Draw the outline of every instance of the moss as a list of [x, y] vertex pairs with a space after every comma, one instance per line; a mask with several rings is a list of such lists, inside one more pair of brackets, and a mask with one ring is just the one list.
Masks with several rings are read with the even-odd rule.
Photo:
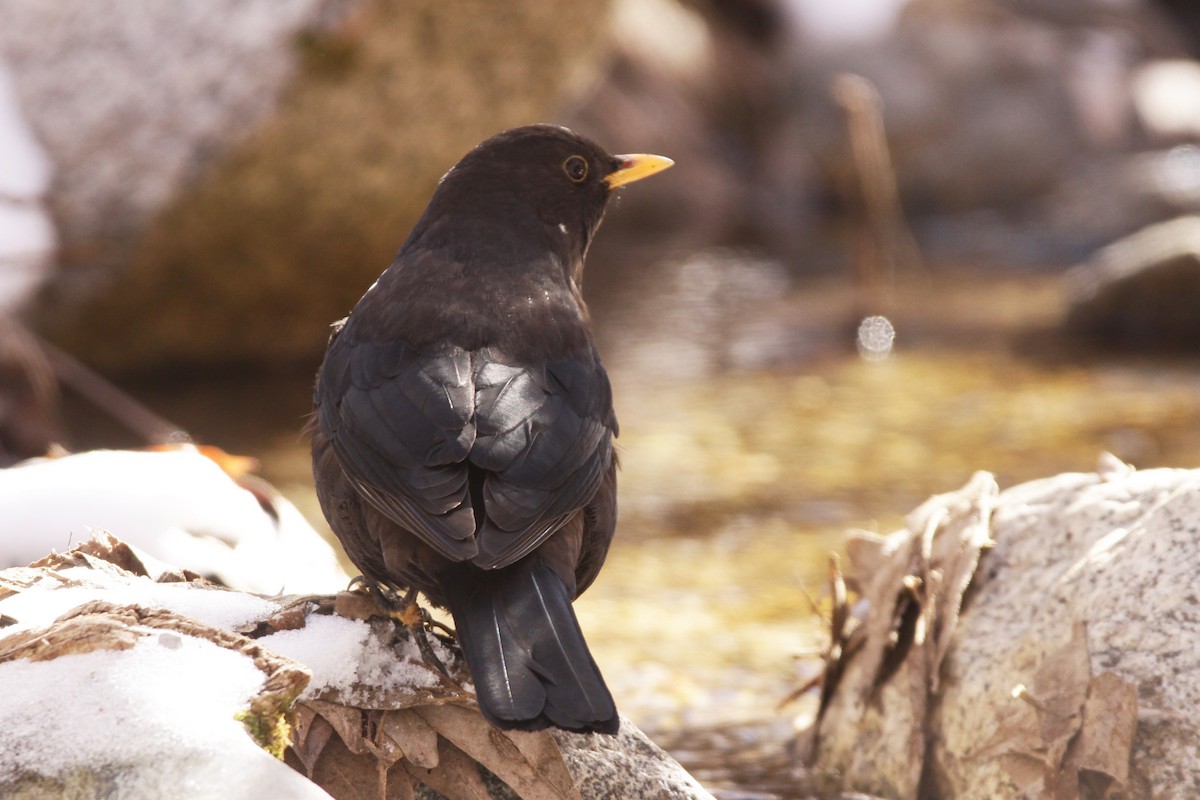
[[291, 741], [291, 726], [284, 711], [278, 710], [258, 713], [251, 709], [245, 709], [235, 714], [235, 719], [241, 723], [260, 746], [277, 759], [283, 760], [285, 752]]

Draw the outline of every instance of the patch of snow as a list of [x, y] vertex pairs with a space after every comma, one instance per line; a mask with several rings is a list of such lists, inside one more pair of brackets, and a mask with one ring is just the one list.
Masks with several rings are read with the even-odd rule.
[[282, 631], [259, 638], [256, 642], [262, 647], [303, 664], [311, 670], [312, 678], [302, 697], [313, 698], [326, 690], [337, 691], [344, 702], [362, 702], [370, 691], [385, 691], [390, 687], [415, 687], [436, 685], [437, 679], [425, 668], [405, 660], [404, 656], [419, 658], [414, 644], [410, 653], [396, 653], [372, 636], [368, 623], [335, 616], [311, 615], [304, 629]]
[[302, 663], [312, 671], [312, 678], [303, 696], [312, 696], [316, 690], [327, 688], [350, 689], [358, 674], [358, 657], [367, 645], [371, 629], [365, 622], [338, 617], [314, 616], [307, 618], [306, 628], [278, 632], [259, 638], [256, 643], [269, 650]]
[[54, 549], [64, 551], [104, 529], [131, 545], [167, 563], [220, 579], [223, 584], [246, 591], [303, 593], [334, 592], [345, 587], [348, 577], [338, 564], [333, 550], [286, 499], [275, 498], [278, 520], [267, 513], [253, 494], [237, 484], [213, 461], [191, 448], [161, 452], [98, 450], [57, 458], [37, 459], [0, 471], [0, 518], [5, 524], [0, 544], [0, 567], [29, 564]]
[[118, 605], [138, 605], [143, 607], [168, 609], [206, 624], [226, 630], [232, 630], [266, 618], [280, 608], [276, 602], [243, 593], [201, 588], [182, 583], [157, 583], [145, 577], [119, 578], [89, 568], [78, 567], [61, 570], [58, 574], [84, 585], [66, 586], [51, 578], [45, 578], [24, 591], [0, 599], [0, 611], [16, 620], [16, 624], [0, 630], [0, 634], [6, 636], [17, 631], [45, 627], [70, 610], [93, 600], [100, 600]]
[[233, 786], [241, 797], [328, 798], [327, 794], [261, 749], [234, 717], [262, 686], [263, 676], [248, 657], [188, 635], [148, 635], [129, 650], [91, 652], [38, 662], [21, 659], [0, 664], [0, 685], [21, 689], [7, 692], [0, 706], [0, 783], [28, 772], [54, 777], [78, 769], [101, 770], [114, 777], [113, 794], [125, 798], [227, 798]]

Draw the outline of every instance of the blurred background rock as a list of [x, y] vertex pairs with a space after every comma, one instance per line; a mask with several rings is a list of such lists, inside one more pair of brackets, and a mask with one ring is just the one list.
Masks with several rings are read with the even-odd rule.
[[322, 346], [329, 322], [341, 316], [388, 261], [426, 201], [435, 180], [470, 146], [500, 128], [544, 117], [595, 67], [607, 30], [602, 9], [566, 2], [356, 2], [352, 0], [305, 0], [167, 4], [137, 1], [108, 9], [86, 2], [43, 3], [4, 0], [0, 53], [12, 74], [22, 113], [49, 156], [54, 176], [47, 200], [62, 238], [57, 271], [38, 303], [38, 320], [58, 339], [94, 364], [116, 368], [312, 359]]
[[[326, 324], [344, 314], [397, 248], [440, 174], [475, 142], [504, 127], [534, 120], [560, 121], [595, 136], [613, 150], [669, 151], [682, 167], [628, 198], [599, 244], [590, 278], [598, 303], [666, 255], [718, 246], [750, 247], [774, 260], [789, 278], [847, 268], [845, 181], [854, 168], [829, 83], [842, 71], [865, 76], [878, 88], [900, 195], [920, 247], [932, 264], [1054, 267], [1079, 261], [1104, 243], [1200, 203], [1200, 66], [1187, 58], [1198, 42], [1196, 13], [1187, 3], [997, 0], [861, 0], [833, 5], [815, 0], [630, 0], [590, 4], [535, 0], [507, 4], [362, 0], [161, 4], [137, 1], [106, 10], [82, 1], [0, 0], [0, 89], [10, 88], [5, 118], [23, 117], [28, 136], [7, 138], [4, 156], [23, 184], [1, 190], [28, 217], [42, 198], [55, 227], [29, 236], [59, 244], [50, 278], [28, 308], [41, 329], [95, 366], [123, 371], [175, 366], [313, 362], [323, 345]], [[7, 306], [29, 293], [24, 285], [7, 290]]]

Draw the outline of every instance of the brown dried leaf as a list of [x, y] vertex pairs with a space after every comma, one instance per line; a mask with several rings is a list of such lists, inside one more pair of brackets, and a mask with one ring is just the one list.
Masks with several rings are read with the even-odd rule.
[[955, 495], [956, 501], [947, 504], [936, 533], [931, 533], [928, 550], [927, 578], [937, 583], [929, 592], [927, 603], [932, 603], [934, 607], [928, 616], [926, 636], [933, 641], [933, 649], [928, 666], [931, 694], [939, 694], [941, 667], [958, 624], [964, 597], [977, 571], [983, 552], [993, 546], [991, 538], [991, 520], [999, 495], [998, 485], [991, 473], [977, 472], [963, 489]]
[[374, 617], [386, 615], [371, 595], [362, 591], [341, 591], [334, 597], [334, 613], [340, 616], [361, 621], [367, 621]]
[[566, 798], [579, 798], [579, 791], [572, 776], [566, 767], [559, 744], [549, 732], [501, 731], [493, 730], [492, 735], [506, 737], [514, 743], [527, 761], [543, 779], [552, 785], [559, 792], [558, 796]]
[[383, 800], [387, 795], [390, 776], [380, 772], [378, 760], [368, 752], [354, 753], [346, 745], [341, 736], [331, 738], [317, 759], [310, 779], [337, 800]]
[[426, 769], [413, 765], [406, 761], [400, 763], [417, 782], [425, 785], [444, 796], [449, 800], [490, 800], [490, 795], [480, 775], [476, 762], [444, 738], [439, 739], [438, 767], [434, 769]]
[[1078, 622], [1074, 627], [1069, 641], [1046, 656], [1039, 666], [1032, 683], [1032, 694], [1042, 710], [1040, 733], [1048, 767], [1057, 768], [1062, 766], [1069, 742], [1079, 731], [1082, 721], [1082, 713], [1091, 679], [1090, 659], [1088, 654], [1085, 623]]
[[1083, 711], [1083, 724], [1069, 758], [1077, 773], [1080, 785], [1089, 797], [1102, 798], [1115, 797], [1124, 791], [1129, 780], [1129, 767], [1138, 720], [1138, 698], [1136, 685], [1111, 672], [1105, 672], [1092, 679]]
[[299, 702], [293, 712], [293, 739], [291, 748], [301, 763], [308, 778], [312, 778], [315, 765], [335, 731], [332, 725], [323, 717], [319, 715], [309, 706]]
[[871, 577], [864, 582], [864, 596], [868, 605], [868, 613], [862, 625], [864, 641], [859, 656], [861, 673], [866, 679], [852, 689], [858, 694], [860, 703], [865, 703], [878, 687], [878, 678], [882, 673], [887, 654], [903, 643], [894, 635], [900, 628], [912, 596], [905, 584], [919, 544], [919, 538], [907, 531], [891, 535], [886, 549], [892, 554]]
[[388, 771], [386, 800], [416, 800], [416, 788], [412, 776], [401, 765]]
[[1044, 761], [1040, 757], [1022, 752], [1006, 752], [998, 756], [1000, 762], [1008, 773], [1014, 784], [1022, 790], [1022, 797], [1026, 797], [1040, 786], [1045, 777], [1046, 770]]
[[316, 609], [317, 604], [314, 598], [305, 596], [290, 599], [270, 616], [265, 619], [253, 622], [236, 630], [254, 640], [277, 632], [302, 629], [306, 627], [308, 615]]
[[1085, 624], [1077, 622], [1069, 641], [1047, 654], [1039, 666], [1029, 691], [1018, 687], [1013, 696], [1024, 701], [1008, 710], [995, 734], [971, 758], [1000, 758], [1016, 785], [1047, 800], [1078, 800], [1081, 787], [1089, 787], [1088, 797], [1106, 798], [1111, 790], [1119, 792], [1127, 781], [1129, 760], [1137, 721], [1136, 687], [1109, 672], [1092, 679]]
[[307, 706], [331, 725], [348, 750], [356, 756], [367, 752], [363, 734], [363, 710], [327, 701], [310, 699], [299, 702], [296, 707]]
[[888, 546], [890, 541], [890, 537], [882, 536], [873, 532], [862, 530], [852, 530], [847, 532], [846, 537], [845, 548], [856, 571], [861, 574], [872, 575], [876, 573], [889, 556]]
[[546, 731], [522, 735], [520, 746], [512, 736], [493, 727], [476, 711], [449, 705], [420, 707], [416, 710], [426, 722], [465, 753], [486, 767], [507, 784], [524, 800], [579, 800], [579, 794], [561, 756], [558, 746]]
[[[1010, 755], [1019, 755], [1024, 759], [1035, 758], [1038, 768], [1036, 776], [1028, 780], [1014, 778], [1019, 786], [1025, 786], [1035, 778], [1039, 780], [1044, 771], [1044, 759], [1039, 756], [1029, 756], [1038, 752], [1042, 746], [1039, 711], [1027, 702], [1015, 702], [1003, 708], [1000, 713], [998, 722], [990, 737], [980, 746], [966, 756], [970, 759], [983, 759], [1004, 758]], [[1018, 695], [1014, 691], [1014, 699]]]
[[141, 559], [131, 547], [106, 531], [98, 531], [89, 539], [72, 548], [66, 553], [53, 552], [29, 565], [34, 568], [61, 569], [77, 566], [86, 566], [94, 568], [97, 562], [102, 562], [134, 575], [143, 577], [149, 574]]
[[406, 759], [417, 766], [429, 769], [438, 766], [438, 734], [415, 710], [403, 709], [385, 712], [380, 728], [381, 732], [392, 739], [403, 752]]
[[907, 529], [885, 537], [853, 531], [846, 544], [862, 589], [858, 608], [866, 608], [859, 625], [849, 618], [832, 639], [814, 737], [816, 753], [836, 770], [854, 763], [869, 764], [874, 758], [849, 737], [825, 733], [854, 727], [889, 687], [897, 693], [887, 695], [889, 713], [901, 713], [911, 726], [903, 743], [893, 739], [871, 746], [882, 757], [893, 758], [913, 766], [907, 783], [915, 794], [925, 761], [927, 719], [933, 698], [940, 692], [940, 669], [955, 632], [964, 597], [977, 570], [982, 551], [990, 546], [990, 519], [999, 492], [993, 476], [978, 472], [963, 489], [931, 498], [908, 517]]

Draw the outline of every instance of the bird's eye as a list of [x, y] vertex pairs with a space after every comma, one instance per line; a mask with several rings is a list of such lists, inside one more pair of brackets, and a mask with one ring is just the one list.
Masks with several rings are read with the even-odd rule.
[[588, 176], [588, 162], [582, 157], [575, 154], [564, 161], [563, 165], [563, 170], [571, 181], [575, 183], [580, 183]]

